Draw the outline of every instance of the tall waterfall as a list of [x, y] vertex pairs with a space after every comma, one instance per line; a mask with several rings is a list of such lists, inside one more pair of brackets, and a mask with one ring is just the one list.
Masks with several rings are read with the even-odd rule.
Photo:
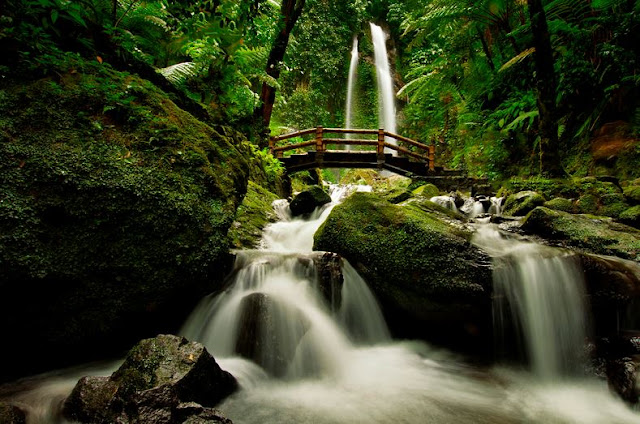
[[353, 124], [352, 122], [353, 110], [353, 95], [355, 87], [357, 67], [358, 65], [358, 37], [354, 35], [350, 63], [347, 87], [347, 94], [345, 110], [345, 128], [351, 129]]
[[585, 366], [584, 347], [587, 331], [585, 297], [585, 285], [581, 269], [570, 255], [537, 244], [505, 239], [492, 226], [486, 225], [479, 228], [474, 241], [493, 255], [496, 266], [494, 273], [494, 320], [499, 333], [512, 324], [522, 333], [533, 372], [539, 379], [550, 380], [579, 375]]
[[[386, 37], [384, 32], [381, 27], [373, 23], [370, 23], [375, 59], [378, 91], [379, 107], [379, 127], [383, 128], [387, 131], [394, 133], [396, 132], [396, 119], [395, 96], [386, 47]], [[385, 142], [396, 144], [395, 139], [387, 137]], [[395, 153], [389, 149], [385, 150]]]

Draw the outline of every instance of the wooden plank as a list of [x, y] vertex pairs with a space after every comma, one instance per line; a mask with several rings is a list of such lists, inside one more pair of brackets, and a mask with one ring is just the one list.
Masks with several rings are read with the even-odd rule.
[[351, 129], [331, 128], [324, 128], [324, 132], [327, 133], [353, 134], [363, 134], [374, 135], [378, 133], [378, 130], [362, 129]]
[[306, 135], [315, 133], [316, 129], [314, 128], [310, 128], [312, 129], [307, 129], [279, 136], [274, 136], [273, 138], [275, 142], [280, 141], [300, 136], [300, 137]]
[[425, 144], [421, 143], [418, 142], [403, 136], [385, 131], [385, 135], [389, 137], [394, 138], [424, 150], [427, 151], [429, 146]]
[[329, 144], [350, 145], [364, 145], [373, 146], [377, 145], [377, 140], [368, 140], [348, 139], [326, 138], [324, 140], [325, 144]]
[[276, 147], [272, 150], [275, 152], [280, 152], [284, 151], [293, 150], [299, 148], [311, 146], [315, 146], [317, 141], [313, 140], [311, 141], [310, 141], [294, 144], [283, 146]]
[[428, 161], [428, 157], [423, 155], [418, 154], [400, 146], [398, 146], [388, 143], [385, 142], [384, 145], [386, 147], [403, 153], [410, 156], [421, 160], [422, 161], [426, 162]]

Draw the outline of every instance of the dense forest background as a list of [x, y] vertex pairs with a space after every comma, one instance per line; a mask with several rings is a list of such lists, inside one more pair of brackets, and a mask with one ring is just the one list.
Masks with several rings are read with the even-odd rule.
[[[614, 175], [627, 179], [640, 177], [636, 164], [640, 156], [637, 139], [640, 128], [639, 90], [640, 1], [626, 0], [528, 0], [359, 0], [344, 2], [321, 0], [214, 0], [191, 2], [116, 0], [10, 0], [0, 7], [0, 77], [4, 83], [22, 78], [45, 78], [82, 66], [111, 66], [137, 73], [172, 93], [188, 110], [240, 128], [256, 145], [265, 146], [265, 123], [272, 134], [316, 126], [343, 127], [349, 57], [354, 36], [360, 40], [360, 62], [357, 79], [355, 127], [377, 128], [377, 99], [369, 21], [382, 25], [390, 35], [388, 42], [397, 93], [399, 134], [437, 145], [438, 160], [448, 166], [466, 170], [470, 174], [498, 179], [516, 175], [534, 175], [540, 173], [581, 175]], [[105, 115], [136, 106], [129, 93], [103, 87], [108, 100]], [[265, 104], [273, 102], [273, 113], [265, 113]], [[554, 158], [555, 153], [559, 167], [547, 166]], [[551, 47], [545, 52], [545, 39]]]

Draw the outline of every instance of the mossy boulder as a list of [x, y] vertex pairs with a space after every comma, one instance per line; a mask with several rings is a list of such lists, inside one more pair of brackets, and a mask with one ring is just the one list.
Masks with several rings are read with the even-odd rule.
[[619, 216], [619, 220], [624, 223], [631, 226], [638, 228], [640, 227], [640, 205], [636, 205], [629, 208], [623, 211]]
[[590, 215], [575, 215], [560, 211], [556, 211], [543, 207], [538, 207], [529, 213], [525, 218], [521, 227], [524, 231], [538, 235], [544, 238], [567, 246], [581, 249], [593, 253], [617, 256], [622, 258], [640, 261], [640, 230], [614, 221], [610, 218]]
[[625, 187], [624, 186], [623, 192], [624, 196], [630, 204], [636, 205], [640, 205], [640, 185], [634, 185], [636, 184], [632, 185], [629, 185]]
[[564, 211], [569, 213], [573, 212], [575, 208], [574, 203], [571, 199], [556, 197], [544, 203], [544, 206], [550, 209]]
[[418, 187], [412, 191], [412, 195], [422, 197], [429, 199], [439, 195], [439, 189], [435, 185], [431, 184], [425, 184]]
[[503, 214], [511, 216], [523, 216], [525, 215], [536, 207], [544, 204], [545, 198], [539, 193], [532, 191], [522, 191], [515, 194], [510, 195], [506, 198], [504, 206]]
[[400, 187], [396, 187], [383, 192], [379, 193], [381, 197], [385, 199], [391, 203], [396, 204], [404, 201], [412, 197], [412, 193], [406, 189]]
[[[245, 139], [230, 128], [213, 128], [178, 108], [164, 93], [146, 81], [95, 63], [53, 78], [12, 85], [5, 81], [0, 106], [0, 320], [5, 324], [5, 336], [20, 348], [8, 349], [0, 369], [0, 380], [121, 352], [141, 337], [175, 330], [201, 296], [219, 288], [232, 263], [227, 234], [247, 185], [250, 149]], [[31, 350], [47, 351], [36, 363], [22, 353]]]
[[314, 249], [335, 252], [346, 258], [367, 281], [380, 301], [387, 319], [396, 335], [407, 337], [423, 337], [456, 348], [475, 351], [483, 349], [491, 327], [490, 296], [491, 271], [487, 255], [469, 243], [470, 233], [458, 221], [452, 222], [448, 216], [436, 211], [422, 209], [410, 203], [404, 206], [394, 205], [372, 193], [355, 193], [332, 211], [327, 220], [315, 234]]
[[[64, 403], [63, 413], [66, 418], [85, 423], [134, 423], [138, 422], [153, 423], [181, 423], [191, 416], [193, 420], [206, 409], [214, 406], [238, 389], [238, 384], [233, 376], [219, 367], [215, 360], [200, 343], [188, 342], [185, 338], [171, 335], [160, 335], [154, 338], [142, 340], [130, 350], [120, 368], [109, 377], [85, 377], [80, 380]], [[186, 404], [191, 404], [191, 408], [185, 408]]]
[[233, 247], [238, 248], [246, 248], [250, 249], [258, 247], [264, 227], [268, 224], [276, 221], [277, 217], [272, 206], [273, 202], [280, 197], [253, 182], [250, 180], [247, 188], [247, 193], [237, 210], [236, 218], [228, 233]]
[[290, 206], [292, 216], [298, 216], [312, 213], [316, 208], [331, 202], [331, 197], [319, 186], [313, 186], [295, 196], [293, 200], [291, 201]]

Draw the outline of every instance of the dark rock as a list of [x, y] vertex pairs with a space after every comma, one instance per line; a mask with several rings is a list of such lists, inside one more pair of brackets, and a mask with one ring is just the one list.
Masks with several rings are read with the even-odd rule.
[[[297, 342], [302, 338], [309, 328], [309, 324], [300, 311], [291, 306], [279, 303], [268, 295], [263, 293], [253, 293], [243, 298], [240, 305], [242, 311], [239, 319], [238, 330], [239, 335], [235, 349], [237, 354], [255, 362], [273, 375], [280, 376], [284, 375], [296, 352]], [[282, 328], [287, 328], [287, 335], [282, 334]]]
[[80, 381], [64, 404], [63, 413], [65, 417], [83, 423], [126, 423], [177, 424], [183, 422], [187, 409], [178, 409], [179, 404], [192, 403], [209, 407], [213, 406], [239, 388], [235, 378], [218, 366], [214, 359], [201, 344], [188, 341], [180, 336], [160, 335], [155, 338], [143, 340], [130, 351], [121, 367], [110, 377], [85, 377]]
[[340, 256], [331, 252], [324, 252], [319, 256], [314, 256], [314, 261], [317, 272], [318, 289], [328, 303], [332, 311], [337, 311], [341, 304], [341, 293], [344, 280], [342, 272], [342, 260]]
[[607, 380], [610, 388], [614, 391], [626, 402], [633, 405], [638, 403], [639, 392], [636, 387], [637, 373], [636, 366], [632, 359], [628, 357], [607, 361], [606, 370]]
[[458, 221], [441, 212], [423, 209], [411, 202], [403, 206], [394, 205], [373, 194], [355, 193], [335, 208], [315, 235], [314, 249], [336, 252], [348, 260], [369, 284], [381, 304], [386, 319], [395, 335], [403, 337], [422, 337], [456, 348], [477, 352], [490, 346], [491, 322], [491, 268], [489, 256], [470, 243], [471, 232]]
[[232, 421], [223, 416], [218, 410], [211, 408], [206, 408], [196, 403], [191, 402], [179, 404], [176, 408], [176, 414], [179, 422], [183, 424], [232, 424]]
[[290, 207], [292, 216], [298, 216], [311, 213], [318, 207], [331, 202], [330, 196], [319, 186], [314, 186], [309, 189], [298, 194], [291, 202]]
[[24, 411], [17, 406], [10, 404], [0, 402], [0, 423], [5, 424], [26, 424], [26, 415]]

